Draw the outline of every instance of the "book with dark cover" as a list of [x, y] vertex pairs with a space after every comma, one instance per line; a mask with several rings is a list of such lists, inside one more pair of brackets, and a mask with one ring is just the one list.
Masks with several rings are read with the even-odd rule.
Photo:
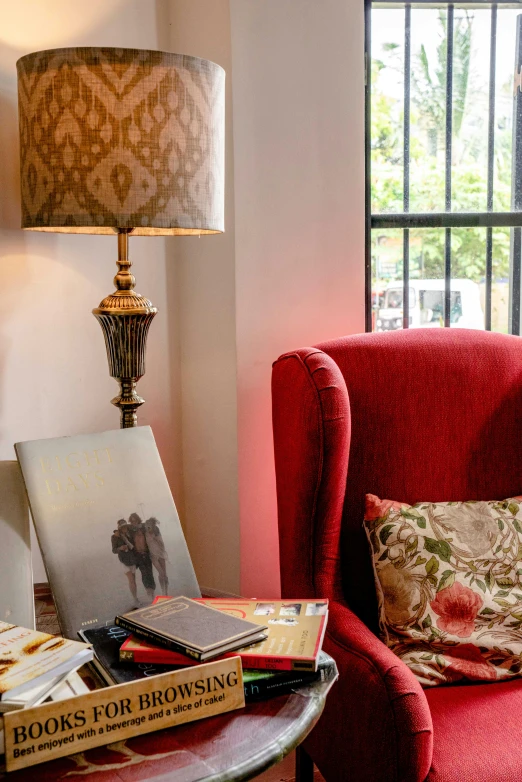
[[247, 644], [258, 641], [267, 636], [262, 632], [267, 629], [266, 625], [248, 621], [213, 608], [204, 603], [181, 597], [158, 601], [154, 605], [115, 617], [116, 624], [145, 639], [182, 653], [199, 661], [208, 660]]
[[317, 681], [326, 682], [330, 681], [337, 676], [337, 669], [334, 659], [322, 650], [319, 654], [318, 667], [316, 672], [294, 672], [259, 670], [243, 670], [243, 679], [246, 701], [261, 700], [290, 692], [297, 688], [311, 684]]
[[113, 624], [115, 616], [151, 602], [156, 594], [200, 596], [200, 592], [172, 496], [151, 429], [146, 426], [100, 433], [17, 443], [15, 447], [22, 470], [37, 534], [56, 605], [61, 629], [65, 636], [74, 639], [80, 629]]
[[26, 692], [42, 685], [90, 661], [93, 656], [91, 648], [85, 644], [10, 624], [0, 621], [0, 712], [4, 710], [2, 706], [2, 701], [13, 701]]
[[[323, 599], [307, 600], [300, 599], [272, 600], [251, 600], [240, 598], [197, 598], [196, 601], [231, 615], [262, 625], [268, 624], [267, 638], [258, 643], [242, 646], [232, 653], [241, 657], [243, 669], [260, 669], [290, 671], [316, 671], [328, 618], [328, 600]], [[127, 661], [182, 665], [192, 664], [182, 653], [161, 647], [151, 642], [131, 635], [125, 640], [120, 650], [120, 659]], [[155, 603], [165, 600], [162, 596], [157, 596]]]
[[128, 631], [113, 624], [108, 626], [80, 631], [79, 635], [86, 642], [92, 644], [94, 655], [93, 663], [97, 672], [105, 684], [112, 685], [130, 682], [173, 670], [178, 666], [147, 663], [134, 664], [122, 663], [119, 659], [119, 647], [128, 635]]
[[[163, 673], [184, 666], [164, 665], [150, 663], [122, 663], [119, 658], [119, 649], [122, 642], [128, 635], [128, 631], [120, 627], [114, 625], [107, 627], [87, 630], [79, 632], [82, 639], [92, 644], [95, 656], [94, 662], [97, 672], [105, 684], [111, 685], [130, 682]], [[314, 673], [303, 672], [255, 671], [243, 671], [243, 677], [246, 701], [259, 700], [287, 693], [298, 687], [305, 686], [316, 681], [329, 681], [337, 675], [337, 671], [334, 660], [326, 653], [320, 652], [318, 671]]]

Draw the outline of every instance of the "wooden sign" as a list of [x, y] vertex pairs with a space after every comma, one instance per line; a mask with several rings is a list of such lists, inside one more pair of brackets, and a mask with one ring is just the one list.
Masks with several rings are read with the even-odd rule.
[[241, 662], [238, 656], [99, 690], [67, 700], [4, 713], [5, 752], [7, 770], [11, 771], [138, 735], [240, 708], [245, 705]]

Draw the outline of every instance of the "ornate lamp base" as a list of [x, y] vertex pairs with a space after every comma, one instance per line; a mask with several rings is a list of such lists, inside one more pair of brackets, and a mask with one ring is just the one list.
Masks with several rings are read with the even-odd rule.
[[103, 329], [107, 352], [110, 374], [120, 382], [120, 395], [111, 400], [113, 404], [120, 408], [121, 414], [120, 424], [122, 429], [137, 426], [137, 409], [145, 402], [136, 392], [137, 381], [145, 374], [145, 361], [146, 343], [149, 327], [157, 311], [150, 301], [134, 291], [135, 278], [129, 271], [131, 264], [128, 258], [128, 230], [119, 230], [118, 235], [118, 272], [114, 280], [117, 289], [103, 300], [93, 313]]

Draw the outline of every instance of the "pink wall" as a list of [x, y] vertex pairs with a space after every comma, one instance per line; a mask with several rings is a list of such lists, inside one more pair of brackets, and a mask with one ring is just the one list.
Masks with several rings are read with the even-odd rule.
[[270, 366], [281, 352], [337, 336], [364, 330], [364, 112], [363, 3], [353, 0], [262, 0], [231, 0], [236, 258], [236, 332], [238, 387], [238, 446], [241, 541], [241, 591], [246, 595], [273, 596], [279, 593], [277, 519], [271, 426]]

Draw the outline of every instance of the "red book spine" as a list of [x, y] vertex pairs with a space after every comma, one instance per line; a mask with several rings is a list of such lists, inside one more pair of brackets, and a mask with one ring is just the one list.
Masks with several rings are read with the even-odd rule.
[[[128, 650], [126, 641], [120, 650], [120, 660], [125, 661], [131, 661], [135, 663], [149, 663], [182, 666], [191, 666], [200, 663], [180, 653], [159, 647], [147, 646], [143, 645], [137, 649]], [[255, 656], [251, 654], [242, 654], [237, 652], [228, 652], [217, 660], [240, 655], [244, 669], [254, 669], [288, 671], [296, 670], [315, 671], [315, 660], [301, 659], [297, 661], [289, 657], [277, 657], [268, 655], [262, 656]]]

